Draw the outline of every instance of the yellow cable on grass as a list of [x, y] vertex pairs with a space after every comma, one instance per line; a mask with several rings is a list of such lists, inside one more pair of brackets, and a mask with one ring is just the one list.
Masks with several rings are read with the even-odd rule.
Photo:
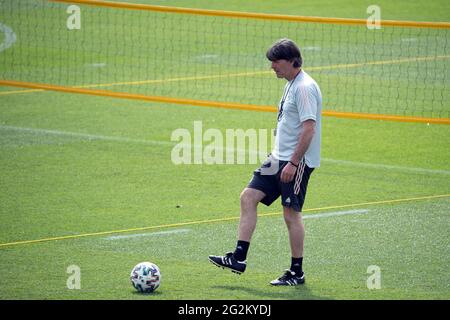
[[[160, 225], [125, 229], [79, 234], [53, 237], [31, 240], [27, 240], [4, 243], [0, 243], [0, 248], [10, 247], [12, 246], [54, 241], [96, 236], [115, 234], [149, 230], [165, 228], [178, 227], [190, 225], [196, 225], [210, 223], [238, 220], [240, 218], [236, 216], [237, 217], [229, 217], [205, 220], [194, 221]], [[402, 199], [386, 200], [369, 202], [354, 204], [343, 205], [306, 209], [302, 212], [309, 212], [340, 209], [351, 207], [398, 203], [402, 202], [426, 200], [450, 197], [449, 193], [444, 195], [437, 195]], [[259, 214], [260, 217], [269, 216], [280, 215], [280, 212]]]

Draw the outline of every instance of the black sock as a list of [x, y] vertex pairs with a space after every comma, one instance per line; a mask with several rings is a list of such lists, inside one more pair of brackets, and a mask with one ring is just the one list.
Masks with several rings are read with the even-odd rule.
[[294, 272], [298, 275], [300, 275], [302, 272], [302, 263], [303, 257], [297, 258], [292, 257], [291, 260], [291, 266], [290, 270]]
[[246, 241], [238, 240], [237, 242], [236, 249], [233, 254], [237, 261], [245, 261], [247, 256], [247, 254], [249, 247], [250, 243]]

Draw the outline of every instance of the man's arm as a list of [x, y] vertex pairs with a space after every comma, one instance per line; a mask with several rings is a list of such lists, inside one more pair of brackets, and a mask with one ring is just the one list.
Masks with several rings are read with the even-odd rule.
[[315, 133], [315, 120], [307, 120], [303, 122], [303, 128], [302, 132], [299, 136], [297, 145], [289, 163], [283, 168], [280, 179], [282, 183], [287, 183], [293, 180], [298, 166], [300, 161], [304, 156], [309, 147], [310, 144]]

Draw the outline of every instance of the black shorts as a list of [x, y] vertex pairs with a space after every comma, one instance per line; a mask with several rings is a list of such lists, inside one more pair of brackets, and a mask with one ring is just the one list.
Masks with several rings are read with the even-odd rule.
[[264, 192], [266, 196], [260, 202], [268, 206], [270, 206], [281, 194], [281, 204], [285, 207], [290, 207], [297, 212], [301, 212], [305, 200], [308, 182], [311, 174], [314, 169], [307, 166], [303, 159], [300, 163], [295, 176], [293, 180], [287, 184], [280, 181], [281, 172], [288, 161], [275, 160], [270, 154], [268, 158], [261, 167], [254, 171], [253, 177], [248, 186], [248, 188], [256, 189]]

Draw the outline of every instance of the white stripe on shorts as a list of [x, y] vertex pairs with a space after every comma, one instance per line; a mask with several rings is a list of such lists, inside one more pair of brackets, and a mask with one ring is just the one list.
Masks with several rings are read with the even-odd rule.
[[302, 158], [297, 169], [294, 186], [294, 194], [298, 195], [300, 192], [301, 188], [300, 188], [304, 171], [306, 165], [305, 158]]

